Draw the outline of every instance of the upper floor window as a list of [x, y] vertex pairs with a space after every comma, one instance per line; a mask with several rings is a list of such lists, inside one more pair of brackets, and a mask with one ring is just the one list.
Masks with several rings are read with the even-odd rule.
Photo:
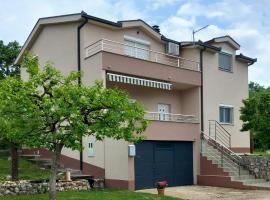
[[232, 54], [230, 54], [225, 52], [221, 52], [220, 51], [218, 60], [219, 68], [220, 69], [226, 71], [232, 72]]
[[149, 49], [150, 51], [150, 42], [135, 38], [127, 36], [125, 36], [124, 39], [124, 45], [125, 43], [124, 51], [125, 55], [126, 55], [142, 59], [149, 60], [150, 54]]
[[159, 103], [158, 106], [159, 120], [164, 121], [169, 121], [171, 116], [170, 114], [171, 106], [170, 104]]
[[224, 105], [220, 105], [219, 108], [219, 122], [225, 124], [233, 124], [233, 108], [232, 106]]

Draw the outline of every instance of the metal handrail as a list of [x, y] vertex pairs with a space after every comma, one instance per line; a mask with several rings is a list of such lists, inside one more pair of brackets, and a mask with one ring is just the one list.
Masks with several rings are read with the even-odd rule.
[[214, 121], [218, 124], [220, 128], [226, 132], [230, 137], [231, 135], [219, 122], [215, 120], [211, 120], [209, 121]]
[[149, 120], [166, 121], [180, 122], [193, 123], [198, 123], [198, 118], [196, 116], [192, 115], [175, 114], [171, 113], [152, 112], [148, 112], [148, 110], [145, 114], [145, 118]]
[[[199, 64], [199, 62], [185, 58], [178, 56], [173, 55], [164, 53], [149, 49], [146, 49], [141, 47], [137, 47], [127, 44], [124, 43], [103, 38], [85, 47], [85, 49], [86, 53], [85, 58], [87, 58], [100, 51], [111, 51], [104, 47], [107, 45], [111, 45], [107, 43], [130, 47], [136, 49], [142, 50], [150, 53], [149, 54], [149, 55], [153, 54], [157, 55], [161, 55], [165, 57], [163, 58], [169, 59], [173, 59], [175, 60], [167, 61], [165, 62], [174, 67], [176, 65], [177, 67], [194, 70], [196, 71], [200, 71]], [[196, 65], [196, 70], [193, 68], [180, 66], [182, 65], [181, 60], [182, 62], [184, 61], [192, 63], [195, 65]], [[92, 46], [93, 46], [98, 43], [100, 43], [100, 49], [92, 54], [89, 54], [90, 51]], [[155, 55], [155, 57], [152, 61], [160, 63], [157, 57]], [[112, 47], [110, 47], [112, 52], [112, 48], [113, 47], [114, 47], [113, 45]], [[96, 48], [97, 46], [93, 47]]]
[[[225, 145], [229, 145], [226, 147], [230, 148], [231, 146], [231, 135], [220, 123], [215, 120], [209, 120], [209, 136], [214, 135], [215, 137], [215, 141], [218, 137], [220, 141], [221, 142]], [[214, 127], [214, 133], [212, 133], [213, 129]]]

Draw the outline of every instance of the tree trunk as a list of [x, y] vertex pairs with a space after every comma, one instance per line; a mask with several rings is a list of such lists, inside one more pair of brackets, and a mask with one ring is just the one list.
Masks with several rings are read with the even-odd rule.
[[52, 156], [52, 160], [51, 173], [49, 187], [50, 188], [49, 195], [49, 199], [52, 200], [56, 200], [56, 183], [58, 167], [60, 166], [60, 158], [61, 152], [63, 145], [59, 144], [56, 144], [55, 149], [53, 152]]
[[250, 133], [250, 153], [253, 153], [254, 149], [254, 137], [252, 133]]
[[11, 154], [11, 176], [13, 181], [14, 181], [18, 180], [19, 168], [19, 162], [18, 149], [16, 145], [12, 144], [11, 144], [10, 148]]

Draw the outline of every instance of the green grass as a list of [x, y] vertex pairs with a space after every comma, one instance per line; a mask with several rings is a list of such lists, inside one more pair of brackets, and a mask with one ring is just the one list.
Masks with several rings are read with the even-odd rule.
[[[143, 193], [127, 191], [125, 190], [104, 190], [102, 191], [94, 191], [66, 192], [58, 192], [57, 195], [57, 199], [60, 200], [132, 200], [180, 200], [179, 198], [167, 197], [168, 196], [160, 197], [156, 195]], [[1, 200], [47, 200], [48, 198], [48, 194], [44, 194], [40, 195], [30, 195], [12, 196], [0, 197]]]
[[269, 156], [269, 154], [266, 154], [268, 153], [264, 150], [260, 149], [255, 149], [253, 153], [255, 155], [265, 156]]
[[[42, 169], [41, 170], [39, 166], [24, 159], [20, 159], [19, 162], [19, 179], [24, 180], [30, 180], [47, 179], [49, 176], [49, 170]], [[3, 180], [1, 181], [5, 180], [7, 176], [11, 174], [10, 170], [11, 168], [11, 161], [9, 161], [7, 156], [0, 156], [0, 181]]]

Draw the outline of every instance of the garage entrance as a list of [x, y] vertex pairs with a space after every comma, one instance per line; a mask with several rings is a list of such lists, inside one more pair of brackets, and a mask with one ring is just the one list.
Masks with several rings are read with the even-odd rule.
[[151, 188], [155, 187], [156, 182], [159, 181], [164, 180], [168, 181], [168, 185], [170, 186], [193, 185], [193, 147], [192, 142], [180, 141], [182, 142], [160, 141], [142, 141], [136, 145], [135, 170], [135, 190], [142, 189]]

